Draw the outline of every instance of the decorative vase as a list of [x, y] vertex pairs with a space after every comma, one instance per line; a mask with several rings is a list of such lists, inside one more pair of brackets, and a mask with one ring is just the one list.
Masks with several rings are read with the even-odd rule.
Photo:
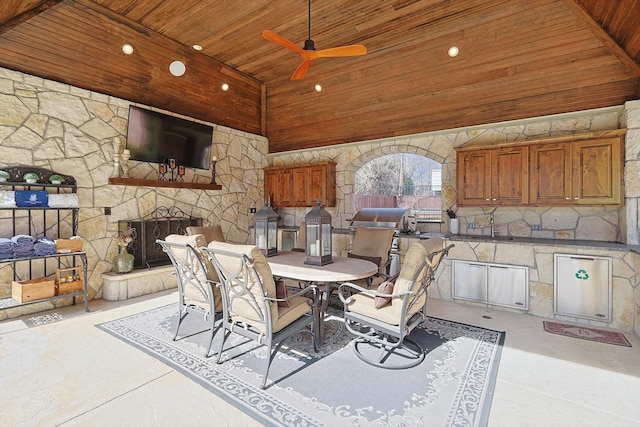
[[120, 274], [129, 272], [133, 270], [134, 264], [134, 256], [127, 252], [127, 248], [124, 246], [119, 246], [119, 252], [113, 259], [113, 271]]

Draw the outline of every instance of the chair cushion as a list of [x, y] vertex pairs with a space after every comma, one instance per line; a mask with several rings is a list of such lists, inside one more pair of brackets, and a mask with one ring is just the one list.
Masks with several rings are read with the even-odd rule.
[[[208, 244], [208, 248], [226, 251], [238, 254], [244, 254], [253, 260], [254, 265], [262, 283], [262, 289], [258, 286], [254, 286], [250, 289], [257, 301], [261, 301], [265, 293], [268, 298], [276, 298], [276, 288], [274, 279], [269, 264], [261, 251], [254, 245], [233, 244], [224, 242], [213, 241]], [[242, 316], [246, 322], [251, 324], [257, 328], [263, 330], [256, 322], [260, 320], [253, 309], [247, 305], [236, 304], [231, 308], [233, 316]], [[233, 272], [237, 270], [239, 260], [236, 258], [226, 257], [223, 255], [215, 255], [220, 263], [227, 269]], [[278, 305], [272, 302], [271, 309], [272, 322], [275, 324], [278, 320]]]
[[[196, 276], [204, 283], [205, 279], [215, 282], [219, 282], [218, 276], [208, 257], [201, 252], [198, 248], [206, 244], [203, 236], [199, 234], [193, 235], [184, 235], [172, 234], [165, 237], [165, 242], [184, 245], [192, 245], [207, 271], [203, 272], [197, 271]], [[202, 305], [209, 304], [207, 300], [197, 288], [186, 282], [184, 292], [185, 303], [199, 306], [208, 310], [210, 308]], [[212, 284], [214, 299], [214, 308], [215, 312], [222, 312], [222, 302], [220, 290], [216, 286]], [[186, 256], [186, 249], [171, 247], [178, 261], [184, 261]]]
[[368, 227], [358, 226], [353, 241], [351, 253], [359, 256], [380, 257], [381, 261], [376, 265], [386, 265], [393, 240], [395, 230], [390, 228], [374, 227]]
[[351, 258], [355, 258], [364, 260], [369, 261], [379, 266], [382, 260], [382, 257], [378, 256], [377, 257], [362, 255], [360, 255], [352, 253], [348, 253], [347, 257]]
[[353, 302], [349, 306], [349, 311], [351, 311], [380, 321], [388, 324], [395, 325], [399, 325], [399, 316], [395, 315], [392, 305], [388, 304], [380, 308], [376, 308], [373, 303], [374, 298], [372, 296], [362, 293], [360, 293], [352, 296]]
[[274, 321], [273, 328], [273, 332], [278, 332], [302, 316], [310, 312], [312, 308], [308, 303], [308, 298], [297, 296], [299, 297], [293, 297], [289, 302], [289, 307], [278, 307], [278, 316], [277, 321]]
[[200, 234], [203, 235], [207, 245], [212, 241], [217, 241], [224, 242], [226, 241], [221, 227], [218, 223], [217, 225], [200, 227], [192, 226], [186, 227], [187, 234], [192, 235]]
[[[421, 242], [415, 242], [409, 248], [405, 256], [399, 276], [394, 287], [394, 295], [405, 293], [409, 291], [416, 292], [421, 285], [422, 279], [426, 273], [426, 269], [422, 270], [421, 274], [417, 277], [415, 282], [413, 281], [415, 274], [427, 257], [429, 253], [426, 247]], [[394, 298], [391, 303], [395, 315], [399, 319], [402, 314], [402, 298]], [[421, 309], [427, 295], [422, 295], [418, 301], [412, 306], [408, 313], [409, 315], [413, 314]]]

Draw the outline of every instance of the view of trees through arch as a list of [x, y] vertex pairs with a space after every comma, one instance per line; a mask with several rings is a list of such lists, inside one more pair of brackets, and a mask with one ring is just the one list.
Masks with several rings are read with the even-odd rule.
[[356, 173], [355, 177], [354, 212], [366, 207], [399, 207], [412, 209], [417, 217], [440, 219], [442, 214], [441, 197], [441, 179], [442, 165], [436, 161], [420, 155], [401, 153], [388, 155], [374, 159], [361, 167]]

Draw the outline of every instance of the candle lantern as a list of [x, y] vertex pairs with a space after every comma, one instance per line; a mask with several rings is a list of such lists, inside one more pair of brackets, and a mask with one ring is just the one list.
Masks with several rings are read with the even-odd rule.
[[331, 230], [332, 224], [332, 216], [321, 206], [321, 202], [319, 199], [315, 206], [305, 215], [306, 253], [305, 264], [318, 265], [323, 265], [332, 263], [332, 234]]
[[277, 255], [277, 224], [279, 217], [277, 213], [272, 209], [269, 203], [265, 203], [264, 207], [259, 210], [254, 216], [255, 226], [255, 239], [256, 245], [266, 257], [274, 256]]

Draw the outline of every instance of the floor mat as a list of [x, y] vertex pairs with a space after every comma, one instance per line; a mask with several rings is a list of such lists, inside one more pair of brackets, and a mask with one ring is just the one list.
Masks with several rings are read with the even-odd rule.
[[555, 334], [592, 341], [622, 346], [631, 347], [630, 343], [622, 333], [591, 328], [577, 325], [565, 324], [549, 321], [543, 321], [545, 331]]
[[[353, 350], [353, 336], [346, 330], [341, 317], [329, 315], [325, 322], [325, 339], [318, 352], [314, 352], [310, 333], [301, 333], [288, 340], [271, 365], [267, 390], [259, 389], [266, 356], [265, 346], [258, 346], [235, 334], [231, 336], [223, 354], [224, 363], [217, 365], [214, 357], [203, 357], [208, 335], [206, 323], [196, 316], [187, 316], [181, 327], [180, 338], [174, 342], [172, 338], [178, 311], [177, 305], [170, 305], [102, 324], [98, 327], [147, 353], [196, 381], [265, 425], [344, 426], [486, 426], [495, 385], [500, 356], [505, 333], [430, 317], [411, 333], [411, 337], [422, 344], [428, 351], [425, 360], [413, 369], [391, 370], [375, 368], [357, 359]], [[216, 342], [223, 334], [217, 333], [214, 348], [218, 348]]]

